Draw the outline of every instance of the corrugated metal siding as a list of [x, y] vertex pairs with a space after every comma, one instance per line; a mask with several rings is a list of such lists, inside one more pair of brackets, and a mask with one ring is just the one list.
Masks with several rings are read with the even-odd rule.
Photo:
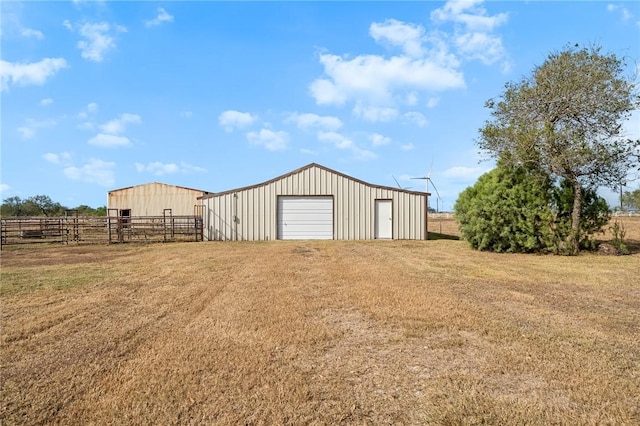
[[172, 215], [176, 216], [183, 215], [194, 215], [194, 206], [202, 202], [197, 198], [204, 194], [202, 191], [159, 183], [150, 183], [112, 191], [108, 195], [108, 209], [131, 209], [131, 216], [161, 216], [164, 209], [172, 209]]
[[210, 196], [202, 200], [205, 209], [204, 220], [204, 238], [211, 240], [264, 240], [277, 239], [277, 196], [311, 196], [330, 195], [334, 197], [334, 238], [341, 240], [375, 239], [375, 199], [391, 199], [393, 204], [393, 239], [426, 239], [426, 194], [369, 185], [315, 165], [258, 186], [244, 188]]

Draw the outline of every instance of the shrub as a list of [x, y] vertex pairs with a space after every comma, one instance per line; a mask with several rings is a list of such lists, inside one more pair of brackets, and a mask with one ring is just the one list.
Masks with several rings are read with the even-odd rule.
[[481, 176], [474, 186], [468, 188], [461, 193], [454, 207], [455, 215], [460, 225], [462, 238], [468, 241], [474, 249], [501, 252], [539, 252], [544, 250], [550, 245], [553, 236], [549, 226], [553, 213], [549, 207], [548, 196], [551, 185], [550, 180], [534, 174], [521, 167], [500, 166]]
[[[464, 190], [460, 195], [454, 206], [455, 215], [460, 225], [462, 238], [468, 241], [473, 249], [501, 252], [538, 252], [571, 253], [571, 248], [566, 246], [567, 237], [571, 231], [571, 214], [573, 198], [573, 187], [567, 182], [561, 182], [557, 185], [547, 176], [534, 169], [528, 169], [522, 166], [512, 166], [500, 162], [496, 168], [480, 177], [476, 184]], [[600, 231], [610, 218], [606, 201], [600, 197], [591, 189], [584, 189], [580, 238], [580, 249], [595, 249], [595, 242], [592, 238], [593, 234]]]
[[629, 250], [624, 242], [624, 239], [626, 235], [626, 231], [623, 224], [622, 224], [617, 221], [616, 220], [610, 228], [613, 235], [613, 240], [612, 238], [611, 244], [618, 250], [619, 254], [629, 254]]

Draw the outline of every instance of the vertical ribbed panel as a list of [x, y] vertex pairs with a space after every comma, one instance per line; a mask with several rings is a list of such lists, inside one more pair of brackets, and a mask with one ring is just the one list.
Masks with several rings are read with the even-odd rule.
[[200, 204], [198, 198], [204, 194], [203, 191], [159, 183], [149, 183], [111, 191], [108, 194], [108, 209], [131, 209], [131, 216], [162, 216], [164, 209], [171, 209], [174, 216], [190, 215], [194, 215], [194, 206]]
[[205, 219], [205, 238], [212, 240], [267, 240], [277, 239], [277, 196], [333, 196], [334, 216], [334, 238], [342, 240], [361, 240], [374, 238], [375, 222], [375, 199], [392, 199], [393, 228], [393, 239], [426, 239], [426, 207], [425, 194], [403, 191], [390, 188], [373, 186], [314, 165], [264, 184], [219, 194], [202, 200], [206, 210]]

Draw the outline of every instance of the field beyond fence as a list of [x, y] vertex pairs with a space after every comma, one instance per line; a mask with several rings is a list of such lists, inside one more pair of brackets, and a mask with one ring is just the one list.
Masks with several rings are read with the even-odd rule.
[[[613, 239], [612, 228], [614, 223], [619, 223], [625, 231], [625, 239], [634, 244], [640, 244], [640, 215], [619, 215], [612, 217], [610, 223], [603, 228], [604, 233], [596, 234], [595, 239], [602, 241], [607, 241]], [[430, 239], [438, 239], [442, 238], [449, 239], [456, 239], [460, 237], [460, 230], [457, 222], [450, 213], [441, 213], [439, 214], [429, 214], [428, 230], [430, 234]]]

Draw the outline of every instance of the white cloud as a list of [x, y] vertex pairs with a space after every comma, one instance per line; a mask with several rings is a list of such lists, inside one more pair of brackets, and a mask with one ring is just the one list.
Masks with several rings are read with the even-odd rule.
[[500, 37], [485, 33], [475, 32], [471, 33], [460, 34], [454, 37], [454, 43], [457, 48], [459, 53], [471, 60], [478, 60], [487, 65], [494, 63], [503, 57], [505, 53]]
[[34, 38], [40, 40], [44, 39], [44, 34], [38, 30], [26, 27], [23, 24], [23, 11], [19, 2], [3, 1], [1, 8], [2, 9], [1, 13], [0, 36], [4, 39], [5, 37], [12, 38], [18, 36], [28, 38]]
[[319, 105], [328, 104], [342, 105], [348, 100], [353, 99], [364, 100], [372, 104], [388, 103], [392, 100], [394, 93], [399, 90], [428, 90], [437, 91], [465, 87], [462, 73], [445, 60], [439, 61], [425, 58], [421, 59], [415, 59], [405, 56], [397, 56], [387, 59], [383, 57], [374, 55], [361, 55], [349, 60], [338, 55], [326, 54], [321, 54], [320, 61], [328, 78], [317, 79], [310, 86], [311, 94]]
[[445, 170], [443, 173], [443, 176], [453, 179], [474, 180], [487, 171], [487, 169], [480, 167], [455, 166]]
[[373, 146], [378, 146], [387, 145], [392, 142], [390, 138], [377, 133], [374, 133], [369, 136], [369, 138], [371, 141]]
[[[372, 122], [393, 120], [399, 113], [395, 109], [401, 104], [416, 105], [422, 92], [438, 92], [466, 87], [461, 67], [463, 60], [478, 60], [488, 65], [500, 61], [506, 56], [501, 37], [493, 33], [495, 29], [507, 21], [508, 15], [504, 13], [489, 15], [480, 0], [470, 0], [465, 2], [450, 1], [432, 12], [431, 19], [434, 24], [454, 22], [454, 30], [450, 33], [435, 29], [427, 32], [422, 25], [390, 19], [372, 23], [369, 28], [369, 35], [377, 42], [388, 47], [398, 48], [400, 52], [390, 56], [368, 54], [352, 55], [338, 55], [322, 51], [317, 57], [323, 68], [323, 74], [309, 84], [309, 92], [318, 105], [333, 105], [342, 106], [350, 102], [355, 104], [354, 113], [359, 117]], [[505, 60], [502, 64], [502, 71], [508, 71], [512, 65]]]
[[35, 135], [35, 130], [31, 128], [27, 127], [20, 127], [16, 129], [20, 134], [22, 139], [30, 139], [34, 137]]
[[438, 97], [431, 97], [433, 98], [429, 98], [426, 105], [429, 108], [433, 108], [437, 106], [440, 100], [440, 98]]
[[421, 113], [413, 111], [411, 111], [404, 114], [404, 118], [420, 127], [425, 127], [428, 123], [428, 122], [425, 116]]
[[76, 126], [78, 129], [83, 130], [94, 131], [96, 127], [95, 123], [94, 123], [90, 121], [86, 121], [82, 123], [81, 123]]
[[56, 164], [59, 163], [59, 157], [57, 154], [53, 153], [46, 153], [42, 155], [42, 158], [49, 162]]
[[95, 114], [99, 108], [97, 103], [92, 102], [87, 105], [85, 109], [78, 114], [78, 118], [85, 120], [89, 120], [77, 125], [79, 129], [92, 131], [96, 129], [96, 124], [90, 116]]
[[63, 169], [63, 172], [66, 177], [72, 180], [84, 181], [84, 182], [97, 184], [103, 187], [110, 187], [114, 185], [115, 181], [115, 168], [116, 164], [112, 162], [107, 162], [97, 159], [92, 158], [87, 163], [80, 167], [70, 166]]
[[633, 15], [625, 6], [620, 5], [608, 4], [606, 8], [608, 12], [612, 12], [619, 11], [622, 20], [625, 21], [632, 19]]
[[65, 59], [61, 58], [45, 58], [38, 62], [28, 63], [13, 63], [0, 60], [0, 90], [8, 89], [9, 83], [20, 86], [33, 85], [40, 85], [44, 84], [46, 80], [54, 75], [60, 70], [67, 67], [67, 63]]
[[119, 117], [108, 122], [100, 126], [103, 132], [113, 135], [121, 134], [125, 131], [128, 124], [134, 124], [141, 123], [141, 119], [139, 115], [135, 114], [127, 113], [122, 113]]
[[336, 132], [326, 132], [320, 131], [317, 136], [319, 141], [330, 143], [340, 150], [348, 150], [353, 153], [354, 157], [359, 160], [367, 160], [376, 158], [376, 154], [373, 152], [359, 147], [350, 139]]
[[[84, 23], [77, 26], [77, 31], [84, 38], [78, 42], [77, 45], [81, 52], [81, 56], [85, 59], [96, 62], [102, 62], [107, 52], [116, 48], [116, 44], [113, 32], [127, 32], [127, 28], [116, 24], [112, 26], [107, 22], [97, 22], [95, 23]], [[68, 30], [74, 30], [74, 26], [67, 20], [62, 23]]]
[[314, 155], [317, 153], [314, 151], [309, 149], [303, 148], [301, 150], [300, 148], [300, 153], [308, 155]]
[[332, 81], [324, 78], [314, 80], [309, 87], [310, 93], [315, 99], [317, 104], [322, 105], [330, 104], [343, 105], [349, 97], [347, 90], [344, 90]]
[[40, 100], [39, 104], [42, 106], [47, 106], [53, 103], [53, 99], [51, 98], [44, 98]]
[[405, 54], [411, 57], [421, 57], [424, 53], [422, 42], [425, 34], [425, 30], [422, 26], [409, 23], [405, 23], [394, 19], [389, 19], [382, 23], [372, 23], [369, 32], [376, 42], [388, 43], [393, 46], [399, 46]]
[[405, 151], [409, 151], [414, 149], [414, 145], [412, 143], [409, 143], [401, 145], [401, 150]]
[[166, 174], [170, 174], [177, 173], [179, 170], [178, 166], [174, 163], [167, 163], [153, 162], [146, 165], [139, 163], [135, 163], [136, 170], [140, 173], [144, 172], [148, 172], [153, 174], [159, 176]]
[[85, 109], [78, 114], [78, 117], [83, 119], [88, 117], [90, 114], [94, 114], [98, 109], [98, 104], [92, 102], [87, 105]]
[[88, 140], [88, 144], [101, 147], [115, 147], [126, 146], [130, 145], [130, 141], [127, 137], [101, 133], [93, 137]]
[[101, 62], [104, 58], [104, 56], [107, 51], [116, 47], [115, 41], [111, 36], [107, 34], [110, 28], [108, 23], [104, 22], [95, 24], [85, 23], [80, 27], [79, 32], [85, 39], [78, 42], [77, 46], [81, 51], [81, 56], [86, 59], [97, 62]]
[[207, 171], [207, 169], [203, 168], [203, 167], [191, 165], [187, 163], [183, 162], [180, 163], [181, 171], [183, 173], [203, 173]]
[[408, 94], [407, 93], [406, 100], [407, 105], [412, 106], [413, 106], [417, 105], [418, 101], [418, 95], [414, 92], [412, 92]]
[[0, 193], [4, 194], [12, 191], [12, 189], [9, 185], [4, 183], [0, 183]]
[[452, 22], [462, 24], [472, 31], [490, 32], [508, 20], [508, 14], [502, 13], [492, 16], [488, 16], [486, 9], [482, 6], [483, 0], [468, 0], [462, 1], [450, 0], [441, 8], [435, 9], [431, 14], [431, 19], [437, 22]]
[[23, 37], [32, 37], [37, 39], [40, 40], [44, 39], [44, 35], [41, 31], [29, 28], [23, 28], [19, 31]]
[[67, 153], [68, 152], [64, 152], [60, 154], [52, 153], [46, 153], [42, 155], [42, 158], [48, 162], [55, 164], [59, 164], [64, 160], [68, 160], [71, 158], [71, 154]]
[[387, 107], [369, 106], [364, 106], [359, 101], [354, 107], [353, 112], [356, 117], [364, 119], [364, 120], [372, 123], [381, 122], [388, 122], [394, 120], [398, 115], [398, 110], [394, 108]]
[[197, 172], [206, 172], [206, 169], [183, 162], [179, 164], [173, 163], [152, 162], [147, 164], [137, 163], [136, 161], [135, 166], [138, 173], [151, 173], [157, 176], [161, 176], [167, 174], [184, 173], [182, 174]]
[[36, 129], [50, 127], [57, 125], [57, 121], [52, 119], [40, 120], [27, 119], [25, 125], [17, 129], [23, 139], [30, 139], [36, 136]]
[[352, 149], [355, 158], [359, 160], [369, 160], [377, 158], [377, 156], [374, 152], [355, 146]]
[[104, 6], [106, 0], [72, 0], [72, 2], [76, 7], [80, 9], [82, 7], [88, 5], [94, 5], [96, 4], [100, 6]]
[[157, 12], [157, 16], [154, 19], [145, 21], [144, 23], [146, 27], [149, 27], [161, 25], [162, 23], [169, 22], [173, 22], [175, 17], [171, 15], [167, 12], [166, 12], [164, 8], [158, 8]]
[[245, 113], [233, 110], [227, 110], [220, 114], [218, 118], [219, 124], [228, 132], [249, 126], [257, 120], [257, 117], [252, 115], [249, 113]]
[[339, 118], [331, 116], [321, 116], [311, 113], [306, 113], [302, 114], [294, 113], [287, 118], [286, 122], [294, 122], [299, 128], [303, 129], [320, 128], [320, 129], [333, 131], [337, 130], [343, 126], [342, 122]]
[[351, 148], [353, 144], [352, 140], [349, 139], [341, 134], [334, 132], [319, 132], [317, 136], [320, 141], [332, 143], [336, 148], [340, 149], [344, 149]]
[[[489, 17], [486, 9], [482, 6], [483, 0], [470, 0], [468, 1], [449, 1], [441, 8], [434, 10], [431, 14], [432, 22], [441, 23], [453, 22], [456, 26], [452, 41], [458, 53], [467, 60], [479, 60], [487, 65], [494, 63], [505, 56], [505, 50], [500, 37], [491, 33], [499, 26], [507, 22], [509, 14], [501, 13]], [[506, 61], [503, 65], [503, 72], [507, 72], [510, 68], [510, 63]]]
[[254, 144], [264, 146], [267, 150], [274, 151], [287, 149], [288, 135], [285, 131], [279, 131], [275, 132], [269, 129], [264, 128], [257, 132], [250, 132], [246, 134], [247, 140]]
[[[622, 124], [622, 128], [621, 135], [622, 137], [636, 140], [640, 138], [640, 109], [635, 109], [631, 114]], [[640, 68], [638, 71], [640, 72]]]
[[[349, 102], [354, 102], [353, 112], [355, 116], [370, 122], [383, 122], [393, 120], [399, 116], [398, 105], [403, 104], [411, 106], [417, 105], [422, 92], [437, 92], [465, 87], [464, 77], [460, 68], [461, 62], [450, 50], [451, 42], [444, 33], [435, 31], [429, 33], [420, 25], [390, 19], [380, 23], [376, 22], [372, 23], [369, 30], [370, 36], [379, 43], [394, 47], [402, 49], [399, 55], [387, 57], [379, 55], [340, 56], [328, 53], [319, 54], [318, 58], [323, 68], [324, 74], [309, 85], [309, 92], [318, 105], [344, 105]], [[495, 59], [488, 55], [482, 58], [487, 61]], [[475, 50], [465, 53], [478, 55]]]

